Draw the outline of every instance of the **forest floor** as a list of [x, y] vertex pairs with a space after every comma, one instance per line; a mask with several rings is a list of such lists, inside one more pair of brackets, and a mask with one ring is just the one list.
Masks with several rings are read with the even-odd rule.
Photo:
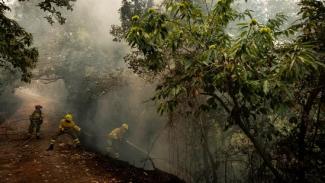
[[[50, 138], [55, 132], [57, 128], [57, 123], [53, 122], [58, 117], [55, 116], [55, 106], [52, 100], [38, 96], [27, 95], [23, 93], [16, 94], [23, 100], [21, 107], [5, 123], [0, 125], [0, 182], [11, 183], [36, 183], [40, 182], [51, 183], [104, 183], [127, 182], [125, 183], [144, 182], [153, 182], [157, 183], [162, 182], [183, 182], [176, 177], [167, 173], [157, 170], [149, 171], [134, 167], [125, 162], [113, 159], [88, 151], [76, 149], [69, 143], [58, 142], [53, 151], [46, 151], [49, 144]], [[41, 131], [43, 136], [40, 140], [34, 137], [30, 139], [26, 138], [29, 122], [27, 118], [32, 111], [35, 104], [40, 104], [44, 106], [45, 116]], [[25, 120], [18, 120], [25, 117]]]

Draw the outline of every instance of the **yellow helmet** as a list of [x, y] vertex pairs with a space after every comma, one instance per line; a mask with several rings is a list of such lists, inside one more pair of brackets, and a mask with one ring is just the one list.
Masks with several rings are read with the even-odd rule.
[[127, 130], [128, 130], [128, 124], [124, 123], [123, 123], [121, 127]]
[[64, 118], [65, 119], [69, 121], [72, 121], [73, 119], [73, 118], [72, 114], [69, 113], [65, 115]]

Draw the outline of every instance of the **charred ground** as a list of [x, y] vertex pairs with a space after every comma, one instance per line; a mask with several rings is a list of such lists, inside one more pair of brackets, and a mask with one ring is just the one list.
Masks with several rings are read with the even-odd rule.
[[[18, 94], [25, 99], [21, 106], [6, 122], [1, 125], [0, 156], [0, 182], [52, 182], [69, 182], [73, 183], [88, 182], [141, 182], [184, 182], [174, 176], [159, 170], [155, 170], [149, 171], [137, 168], [125, 162], [114, 159], [83, 149], [76, 149], [71, 146], [72, 142], [67, 141], [63, 138], [56, 146], [54, 151], [46, 151], [51, 136], [55, 131], [56, 122], [55, 109], [50, 106], [54, 106], [50, 100], [40, 100], [43, 98], [28, 96], [24, 96], [24, 94]], [[28, 116], [28, 112], [34, 108], [30, 107], [35, 103], [40, 103], [46, 107], [47, 113], [45, 120], [42, 126], [42, 139], [38, 140], [34, 138], [30, 139], [26, 138], [26, 130], [28, 126], [28, 120], [14, 120], [23, 116]]]

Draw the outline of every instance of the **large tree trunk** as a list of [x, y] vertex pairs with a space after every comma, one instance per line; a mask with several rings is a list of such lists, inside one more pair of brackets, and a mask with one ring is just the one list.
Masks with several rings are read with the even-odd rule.
[[284, 178], [280, 172], [274, 167], [272, 163], [272, 159], [270, 155], [265, 150], [265, 149], [258, 140], [250, 131], [250, 130], [244, 123], [241, 118], [241, 114], [239, 105], [237, 100], [234, 94], [230, 94], [234, 104], [234, 107], [232, 111], [231, 110], [232, 117], [235, 121], [236, 123], [250, 140], [253, 144], [256, 150], [259, 154], [265, 163], [268, 168], [269, 168], [276, 178], [278, 182], [285, 182]]
[[201, 118], [199, 123], [201, 130], [202, 145], [204, 152], [205, 150], [206, 155], [209, 160], [208, 162], [209, 162], [213, 180], [213, 182], [217, 182], [217, 170], [218, 166], [216, 160], [214, 158], [212, 153], [211, 152], [209, 147], [207, 134], [208, 132], [205, 128], [203, 124], [203, 122]]
[[265, 151], [265, 149], [260, 143], [250, 132], [250, 131], [244, 124], [240, 118], [239, 116], [237, 120], [236, 118], [236, 122], [241, 129], [242, 129], [245, 134], [250, 140], [253, 144], [256, 150], [259, 154], [265, 163], [268, 168], [269, 168], [276, 178], [278, 182], [284, 182], [284, 178], [278, 170], [274, 167], [272, 163], [272, 159], [270, 155]]
[[310, 122], [310, 112], [312, 108], [313, 104], [314, 101], [317, 96], [321, 90], [322, 89], [318, 88], [314, 90], [310, 93], [310, 94], [305, 105], [303, 106], [303, 110], [301, 115], [301, 119], [300, 128], [298, 136], [298, 155], [297, 157], [299, 162], [299, 166], [297, 174], [298, 180], [300, 183], [304, 183], [306, 182], [305, 177], [305, 164], [304, 166], [305, 160], [305, 152], [306, 146], [305, 139], [307, 132], [308, 127]]

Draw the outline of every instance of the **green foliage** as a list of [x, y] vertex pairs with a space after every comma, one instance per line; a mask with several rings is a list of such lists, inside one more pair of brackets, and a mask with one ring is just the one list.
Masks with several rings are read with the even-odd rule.
[[[50, 14], [43, 17], [46, 18], [49, 23], [51, 24], [55, 23], [55, 19], [56, 21], [57, 19], [58, 23], [63, 24], [66, 22], [66, 18], [62, 16], [62, 13], [58, 9], [62, 8], [66, 8], [66, 10], [70, 10], [71, 12], [73, 9], [73, 5], [71, 4], [77, 0], [44, 0], [39, 3], [38, 4], [39, 8], [44, 11], [44, 12]], [[25, 0], [18, 0], [21, 1], [27, 1]]]
[[[324, 131], [324, 126], [320, 125], [324, 118], [324, 109], [321, 107], [324, 106], [325, 88], [325, 69], [324, 65], [325, 61], [324, 53], [325, 49], [324, 44], [325, 18], [324, 20], [325, 10], [325, 5], [324, 1], [301, 0], [299, 4], [301, 7], [300, 13], [302, 17], [299, 22], [292, 27], [293, 29], [297, 29], [302, 32], [297, 39], [297, 42], [304, 44], [311, 44], [310, 49], [313, 50], [313, 54], [304, 53], [305, 56], [300, 58], [301, 62], [308, 63], [315, 63], [322, 66], [315, 73], [305, 72], [302, 69], [298, 71], [301, 79], [295, 82], [295, 87], [292, 91], [295, 101], [295, 115], [289, 118], [289, 122], [298, 126], [290, 131], [286, 138], [279, 140], [279, 145], [281, 145], [281, 153], [285, 154], [290, 157], [289, 159], [290, 163], [281, 167], [288, 171], [295, 172], [292, 177], [297, 177], [292, 180], [298, 180], [302, 182], [323, 182], [325, 178], [323, 174], [317, 172], [324, 172], [325, 168], [325, 164], [324, 153], [321, 152], [325, 150], [324, 141], [325, 134]], [[289, 156], [290, 153], [296, 156]], [[285, 163], [281, 162], [279, 163], [283, 165]]]
[[[259, 22], [251, 15], [250, 11], [238, 12], [232, 9], [233, 0], [219, 0], [207, 13], [190, 1], [167, 1], [164, 5], [164, 11], [147, 12], [141, 15], [137, 21], [133, 21], [125, 39], [134, 50], [132, 59], [126, 60], [136, 66], [135, 71], [142, 70], [159, 74], [162, 78], [162, 82], [157, 88], [154, 100], [159, 104], [158, 113], [173, 111], [182, 102], [183, 98], [203, 99], [206, 103], [197, 109], [204, 113], [222, 109], [227, 117], [229, 126], [238, 125], [249, 138], [267, 165], [277, 178], [282, 179], [281, 175], [271, 162], [270, 156], [260, 142], [261, 137], [267, 138], [274, 143], [278, 139], [273, 139], [272, 134], [277, 133], [274, 127], [262, 130], [261, 124], [266, 123], [266, 117], [274, 115], [286, 115], [297, 107], [296, 95], [295, 91], [299, 91], [298, 86], [304, 86], [303, 80], [309, 77], [320, 78], [324, 69], [324, 64], [318, 58], [315, 47], [312, 42], [306, 40], [306, 31], [310, 32], [314, 39], [311, 41], [318, 41], [324, 39], [317, 37], [324, 33], [322, 23], [318, 18], [324, 16], [317, 11], [310, 13], [303, 13], [304, 23], [284, 29], [282, 27], [287, 18], [281, 13], [264, 23]], [[238, 35], [232, 36], [226, 31], [230, 24], [240, 20], [247, 20], [237, 24]], [[302, 28], [305, 34], [297, 38], [293, 36]], [[315, 7], [309, 7], [310, 11], [315, 11]], [[310, 30], [308, 25], [318, 25], [311, 28]], [[315, 3], [320, 7], [320, 1]], [[309, 14], [316, 14], [315, 18]], [[317, 8], [322, 13], [322, 8]], [[323, 41], [319, 47], [323, 47]], [[317, 84], [319, 79], [314, 80]]]
[[5, 68], [11, 70], [18, 68], [22, 73], [21, 79], [26, 82], [30, 81], [31, 75], [31, 69], [34, 68], [37, 61], [38, 56], [38, 52], [35, 48], [31, 47], [32, 41], [32, 35], [24, 30], [23, 28], [19, 26], [17, 22], [8, 18], [4, 15], [5, 11], [10, 11], [9, 7], [2, 3], [0, 3], [0, 63], [0, 67]]
[[[13, 72], [17, 70], [21, 73], [21, 81], [29, 82], [31, 78], [31, 71], [36, 65], [38, 57], [38, 50], [31, 46], [33, 39], [32, 35], [24, 30], [16, 21], [9, 18], [4, 14], [11, 9], [6, 5], [4, 1], [0, 1], [0, 67]], [[49, 22], [49, 23], [53, 24], [54, 22], [53, 18], [55, 17], [60, 24], [64, 24], [65, 19], [57, 8], [61, 8], [66, 7], [67, 10], [72, 10], [72, 6], [71, 2], [73, 2], [76, 0], [44, 0], [37, 5], [45, 12], [49, 13], [51, 14], [45, 17]], [[26, 0], [19, 0], [24, 1]]]
[[305, 37], [305, 39], [309, 39], [309, 41], [314, 41], [319, 42], [320, 46], [324, 47], [325, 38], [324, 31], [325, 27], [324, 16], [325, 8], [324, 1], [322, 0], [303, 0], [298, 4], [302, 7], [300, 13], [302, 16], [302, 20], [301, 24], [296, 25], [302, 28], [304, 33], [302, 37]]
[[[270, 20], [264, 25], [253, 20], [254, 24], [245, 22], [237, 24], [241, 34], [237, 37], [232, 37], [224, 32], [227, 24], [241, 15], [230, 8], [231, 1], [219, 1], [208, 15], [204, 15], [199, 9], [189, 2], [170, 3], [166, 5], [167, 13], [146, 13], [140, 18], [141, 22], [134, 22], [127, 35], [126, 39], [132, 47], [142, 52], [146, 63], [141, 63], [149, 70], [160, 72], [170, 70], [170, 76], [166, 77], [166, 83], [159, 91], [168, 90], [170, 94], [166, 95], [165, 91], [161, 94], [161, 98], [174, 97], [171, 82], [183, 85], [191, 81], [195, 87], [202, 89], [202, 92], [212, 94], [216, 91], [233, 95], [244, 103], [249, 103], [254, 106], [262, 100], [272, 97], [285, 101], [283, 96], [277, 94], [287, 92], [291, 82], [303, 77], [303, 72], [309, 73], [317, 71], [320, 63], [314, 62], [313, 52], [307, 45], [295, 42], [284, 43], [279, 39], [280, 33], [280, 27], [284, 20], [284, 16], [280, 15]], [[268, 95], [270, 90], [276, 90], [272, 94]]]
[[122, 7], [119, 9], [120, 13], [120, 17], [121, 25], [112, 25], [110, 32], [114, 37], [114, 41], [116, 41], [120, 42], [125, 36], [127, 32], [127, 30], [131, 27], [132, 23], [133, 22], [138, 20], [140, 15], [144, 14], [147, 10], [152, 13], [156, 11], [152, 8], [153, 4], [153, 0], [132, 0], [130, 1], [126, 0], [122, 0]]

